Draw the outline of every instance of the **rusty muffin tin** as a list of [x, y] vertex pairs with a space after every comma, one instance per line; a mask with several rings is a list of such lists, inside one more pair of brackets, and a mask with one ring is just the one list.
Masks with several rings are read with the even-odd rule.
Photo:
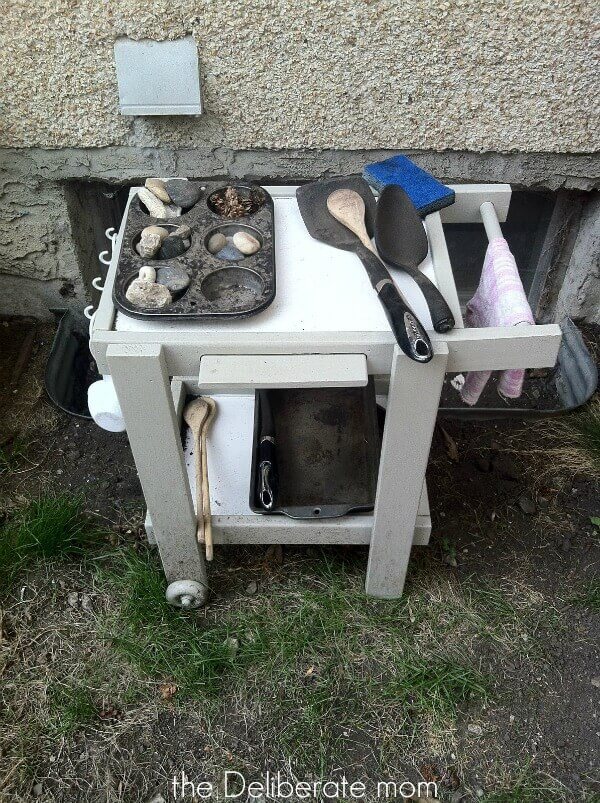
[[[148, 215], [136, 195], [130, 202], [114, 283], [113, 300], [116, 306], [128, 315], [140, 319], [190, 320], [246, 317], [258, 313], [271, 304], [276, 292], [275, 265], [274, 207], [272, 198], [265, 190], [257, 185], [237, 183], [205, 182], [202, 194], [197, 203], [179, 217], [162, 219]], [[159, 309], [142, 308], [132, 304], [126, 297], [127, 289], [143, 265], [149, 265], [157, 269], [168, 266], [185, 268], [191, 280], [189, 286], [166, 307]], [[136, 251], [134, 246], [139, 240], [142, 230], [148, 226], [157, 225], [173, 230], [184, 224], [191, 228], [191, 247], [178, 257], [169, 259], [141, 258]], [[232, 260], [222, 258], [208, 251], [207, 242], [214, 233], [221, 231], [227, 236], [235, 230], [245, 230], [257, 238], [262, 246], [255, 254]], [[242, 217], [232, 218], [219, 214], [212, 202], [228, 187], [233, 187], [242, 195], [262, 199], [259, 209]]]

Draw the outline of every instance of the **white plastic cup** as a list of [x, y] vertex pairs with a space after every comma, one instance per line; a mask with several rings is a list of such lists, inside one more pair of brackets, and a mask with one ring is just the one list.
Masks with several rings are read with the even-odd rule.
[[126, 428], [123, 416], [111, 376], [107, 376], [91, 384], [88, 390], [88, 408], [95, 423], [104, 430], [112, 432], [123, 432]]

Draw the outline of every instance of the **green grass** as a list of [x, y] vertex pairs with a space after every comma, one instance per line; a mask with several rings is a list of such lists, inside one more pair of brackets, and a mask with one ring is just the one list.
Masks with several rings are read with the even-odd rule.
[[467, 595], [472, 608], [484, 616], [487, 623], [497, 624], [516, 620], [518, 617], [518, 613], [514, 605], [503, 591], [499, 588], [488, 583], [473, 582], [466, 585], [464, 590]]
[[81, 555], [97, 535], [91, 527], [82, 510], [82, 498], [65, 495], [48, 495], [32, 501], [25, 507], [14, 514], [0, 529], [0, 589], [4, 592], [9, 589], [26, 566], [36, 559], [49, 559], [69, 555], [74, 556]]
[[575, 595], [573, 599], [576, 603], [595, 611], [600, 611], [600, 578], [596, 577], [585, 584]]
[[68, 685], [55, 683], [48, 691], [50, 722], [48, 730], [53, 736], [68, 736], [94, 720], [98, 714], [98, 709], [94, 702], [92, 692], [87, 686], [74, 684]]
[[[119, 561], [120, 565], [108, 577], [121, 601], [117, 617], [109, 624], [110, 637], [117, 648], [147, 676], [172, 680], [184, 691], [193, 694], [217, 694], [222, 677], [239, 675], [253, 665], [269, 665], [277, 676], [297, 663], [305, 651], [318, 647], [338, 649], [339, 639], [345, 636], [345, 613], [351, 603], [339, 588], [293, 595], [287, 600], [272, 598], [264, 601], [260, 608], [248, 605], [239, 607], [231, 615], [221, 612], [218, 623], [207, 623], [201, 618], [175, 610], [165, 600], [165, 583], [163, 575], [152, 556], [130, 553]], [[230, 639], [237, 639], [237, 648], [232, 649]]]
[[478, 671], [462, 665], [456, 661], [408, 657], [396, 663], [395, 670], [399, 676], [389, 682], [384, 691], [387, 697], [392, 696], [400, 703], [406, 704], [413, 710], [421, 714], [429, 712], [436, 716], [455, 716], [460, 706], [473, 699], [485, 699], [487, 695], [487, 685], [485, 677]]
[[[437, 655], [418, 657], [421, 646], [418, 630], [420, 623], [429, 628], [437, 606], [427, 603], [420, 592], [395, 601], [378, 601], [364, 597], [362, 570], [331, 562], [322, 554], [312, 569], [309, 584], [286, 580], [284, 587], [271, 580], [269, 591], [252, 598], [237, 596], [228, 604], [212, 602], [207, 610], [193, 614], [176, 611], [164, 601], [165, 580], [153, 554], [126, 553], [101, 572], [100, 586], [116, 603], [116, 611], [105, 620], [103, 633], [121, 658], [125, 658], [140, 675], [139, 693], [152, 693], [153, 684], [173, 683], [179, 688], [172, 702], [183, 704], [186, 699], [201, 702], [205, 712], [216, 711], [224, 695], [268, 700], [269, 720], [279, 722], [277, 739], [280, 750], [317, 773], [330, 765], [345, 737], [343, 732], [376, 731], [379, 717], [389, 723], [388, 732], [411, 739], [424, 719], [448, 725], [468, 701], [486, 699], [487, 679], [477, 670], [464, 665], [465, 660], [440, 651], [436, 642]], [[237, 649], [231, 649], [231, 639], [236, 639]]]

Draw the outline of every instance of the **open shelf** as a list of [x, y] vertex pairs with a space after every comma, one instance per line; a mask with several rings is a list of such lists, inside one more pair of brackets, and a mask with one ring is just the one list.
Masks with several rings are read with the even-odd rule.
[[[217, 404], [217, 413], [207, 436], [207, 454], [214, 542], [218, 544], [246, 543], [263, 544], [277, 543], [298, 544], [366, 544], [370, 543], [373, 513], [360, 513], [331, 519], [305, 520], [292, 519], [284, 515], [264, 515], [253, 512], [249, 506], [251, 461], [254, 424], [254, 394], [215, 394], [210, 394]], [[431, 526], [426, 488], [423, 488], [414, 540], [415, 545], [428, 543]], [[183, 425], [183, 451], [192, 498], [195, 494], [195, 471], [192, 439], [189, 430]], [[185, 384], [174, 381], [173, 388], [175, 405], [180, 415], [186, 397]], [[147, 516], [146, 528], [151, 541], [152, 524]]]

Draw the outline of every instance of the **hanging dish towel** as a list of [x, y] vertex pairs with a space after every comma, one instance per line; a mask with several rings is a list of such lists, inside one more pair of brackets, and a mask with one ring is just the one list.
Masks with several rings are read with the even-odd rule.
[[[479, 285], [474, 296], [467, 304], [466, 317], [467, 327], [500, 327], [534, 323], [533, 315], [527, 300], [514, 258], [505, 239], [499, 236], [489, 241]], [[492, 372], [487, 370], [468, 373], [461, 391], [461, 397], [464, 402], [471, 406], [477, 402]], [[524, 376], [524, 369], [511, 369], [502, 371], [498, 386], [499, 395], [509, 398], [517, 398], [521, 395]]]

